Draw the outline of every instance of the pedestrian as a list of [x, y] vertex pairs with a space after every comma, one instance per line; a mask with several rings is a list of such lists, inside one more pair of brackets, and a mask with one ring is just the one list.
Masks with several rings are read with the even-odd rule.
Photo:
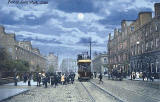
[[55, 85], [54, 84], [54, 76], [51, 76], [51, 86]]
[[57, 86], [58, 82], [58, 76], [56, 75], [54, 76], [54, 80], [55, 88]]
[[146, 76], [145, 72], [143, 72], [142, 74], [143, 82]]
[[38, 81], [38, 86], [41, 86], [41, 76], [42, 75], [38, 74], [37, 83]]
[[45, 76], [44, 81], [45, 88], [47, 88], [47, 86], [48, 78], [46, 77]]
[[28, 76], [28, 86], [31, 86], [31, 72]]
[[71, 79], [70, 73], [66, 78], [67, 80], [67, 84], [71, 83], [70, 82], [70, 77]]
[[93, 79], [93, 73], [91, 72], [90, 78]]
[[148, 82], [149, 76], [149, 72], [146, 73], [147, 80]]
[[135, 79], [136, 78], [135, 71], [133, 74], [133, 79]]
[[74, 82], [74, 78], [75, 78], [74, 74], [71, 74], [71, 81], [72, 85]]
[[98, 73], [94, 72], [94, 76], [96, 79], [97, 74]]
[[27, 76], [25, 71], [23, 78], [24, 79], [24, 83], [26, 83], [27, 79]]
[[47, 80], [47, 81], [50, 85], [50, 77], [49, 73], [46, 74]]
[[36, 75], [37, 86], [39, 86], [38, 83], [38, 78], [39, 76], [37, 72]]
[[14, 80], [14, 85], [17, 86], [17, 84], [19, 77], [18, 75], [15, 75]]
[[102, 73], [100, 73], [99, 78], [99, 84], [102, 83], [103, 84], [102, 78], [102, 76], [103, 78]]
[[154, 80], [154, 78], [152, 74], [150, 72], [150, 76], [149, 76], [151, 81], [153, 82]]
[[61, 82], [63, 86], [64, 84], [65, 78], [64, 73], [61, 77]]

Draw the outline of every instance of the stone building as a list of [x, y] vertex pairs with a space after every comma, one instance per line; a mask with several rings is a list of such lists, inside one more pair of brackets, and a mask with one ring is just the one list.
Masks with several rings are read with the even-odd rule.
[[[158, 73], [160, 73], [160, 3], [156, 3], [155, 6], [155, 15], [152, 19], [152, 12], [140, 12], [137, 19], [129, 22], [124, 20], [121, 25], [121, 32], [118, 32], [118, 36], [117, 33], [114, 33], [114, 37], [112, 38], [111, 39], [111, 34], [109, 34], [108, 47], [109, 60], [109, 64], [111, 69], [114, 68], [119, 67], [123, 69], [127, 72], [142, 72], [144, 71], [150, 73], [155, 73], [158, 77]], [[124, 66], [124, 67], [122, 66], [123, 64]]]
[[38, 67], [40, 71], [44, 71], [46, 67], [46, 60], [47, 62], [46, 58], [43, 57], [40, 53], [39, 49], [35, 48], [32, 48], [31, 42], [29, 41], [16, 41], [15, 34], [10, 34], [5, 32], [5, 30], [3, 26], [0, 26], [0, 45], [4, 48], [5, 48], [7, 52], [10, 56], [12, 59], [17, 60], [23, 60], [29, 62], [30, 66], [30, 71], [34, 71], [37, 70]]
[[108, 62], [108, 55], [106, 54], [99, 54], [96, 56], [95, 57], [92, 61], [93, 69], [92, 71], [94, 72], [101, 73], [99, 72], [103, 73], [106, 72], [104, 73], [108, 72], [108, 66], [107, 68]]
[[131, 30], [132, 29], [128, 29], [130, 33], [130, 71], [133, 72], [147, 72], [152, 74], [153, 72], [155, 75], [155, 77], [158, 77], [158, 72], [160, 75], [160, 3], [156, 3], [155, 6], [155, 15], [152, 19], [152, 12], [143, 12], [139, 13], [139, 15], [136, 21], [135, 22], [131, 24], [129, 28], [134, 28]]
[[113, 68], [119, 69], [120, 67], [124, 72], [128, 73], [129, 65], [129, 38], [128, 28], [129, 26], [133, 21], [127, 20], [123, 20], [121, 23], [121, 29], [116, 29], [114, 30], [114, 34], [112, 38], [111, 34], [109, 34], [108, 47], [108, 57], [110, 69], [109, 68], [110, 72]]
[[48, 65], [47, 69], [48, 67], [47, 71], [52, 71], [50, 72], [58, 71], [58, 56], [54, 55], [54, 53], [50, 52], [48, 56], [47, 55]]
[[66, 72], [77, 72], [77, 61], [75, 59], [69, 58], [64, 58], [62, 61], [60, 68], [61, 68], [61, 71], [65, 73]]

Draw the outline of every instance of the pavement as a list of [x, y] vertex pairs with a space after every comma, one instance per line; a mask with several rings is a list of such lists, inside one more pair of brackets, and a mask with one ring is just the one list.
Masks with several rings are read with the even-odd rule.
[[3, 101], [12, 97], [20, 94], [26, 92], [30, 90], [28, 89], [23, 89], [25, 88], [21, 89], [13, 88], [14, 89], [2, 88], [4, 89], [0, 88], [0, 101]]
[[160, 94], [160, 87], [159, 89], [151, 87], [148, 82], [138, 81], [125, 80], [121, 81], [109, 80], [107, 78], [103, 78], [103, 84], [97, 84], [99, 83], [99, 79], [98, 78], [96, 79], [90, 80], [95, 83], [101, 87], [106, 90], [113, 95], [117, 97], [125, 102], [160, 102], [160, 98], [159, 100]]
[[[144, 82], [142, 78], [136, 78], [132, 80], [131, 79], [129, 76], [125, 78], [123, 78], [123, 82], [128, 83], [139, 85], [144, 87], [148, 87], [158, 89], [160, 89], [160, 79], [154, 79], [154, 81], [153, 82], [149, 80], [147, 81], [146, 79]], [[108, 80], [108, 75], [104, 75], [105, 76]]]
[[[21, 81], [17, 83], [18, 87], [19, 85], [22, 86], [28, 86], [28, 82], [24, 83], [25, 82]], [[31, 81], [31, 87], [33, 84], [33, 86], [37, 85], [37, 82], [34, 82], [32, 79]], [[10, 83], [8, 84], [4, 84], [7, 85], [12, 85], [13, 87], [14, 83]]]
[[38, 84], [32, 80], [31, 83], [31, 87], [30, 85], [29, 87], [27, 82], [25, 83], [22, 81], [18, 82], [16, 87], [15, 85], [14, 87], [14, 83], [4, 84], [5, 85], [0, 85], [0, 101], [2, 101], [6, 100], [10, 98], [18, 95], [26, 92], [33, 88]]
[[[132, 80], [139, 81], [143, 81], [143, 78], [136, 78]], [[123, 79], [127, 80], [131, 80], [132, 79], [128, 76], [125, 78]], [[160, 82], [160, 79], [154, 79], [153, 83], [154, 82]], [[145, 81], [147, 81], [146, 79]]]

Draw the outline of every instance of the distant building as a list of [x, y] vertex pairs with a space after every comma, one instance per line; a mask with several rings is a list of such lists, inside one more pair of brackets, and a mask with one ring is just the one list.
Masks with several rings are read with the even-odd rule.
[[107, 68], [108, 64], [108, 55], [106, 54], [97, 54], [92, 61], [92, 63], [93, 67], [92, 72], [94, 72], [101, 73], [99, 72], [103, 73], [108, 71], [108, 66]]
[[63, 73], [64, 72], [77, 72], [77, 61], [74, 59], [70, 58], [66, 58], [64, 59], [63, 59], [60, 67]]
[[30, 71], [34, 71], [38, 70], [41, 71], [45, 71], [47, 59], [41, 55], [39, 49], [35, 48], [32, 48], [31, 42], [29, 41], [16, 41], [15, 36], [15, 34], [10, 34], [6, 33], [4, 27], [2, 26], [0, 26], [0, 46], [6, 49], [7, 53], [9, 54], [12, 59], [17, 60], [23, 60], [29, 62], [30, 67]]
[[47, 57], [48, 63], [48, 67], [47, 71], [54, 72], [58, 70], [58, 56], [57, 56], [53, 53], [51, 51]]

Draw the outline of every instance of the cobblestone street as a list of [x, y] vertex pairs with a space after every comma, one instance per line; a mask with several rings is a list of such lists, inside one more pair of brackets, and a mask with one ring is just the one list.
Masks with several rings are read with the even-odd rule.
[[[133, 81], [129, 83], [129, 82], [125, 80], [124, 81], [120, 81], [106, 80], [108, 79], [104, 77], [104, 80], [103, 78], [104, 83], [102, 84], [98, 84], [98, 79], [93, 79], [89, 82], [80, 82], [76, 79], [74, 84], [60, 85], [60, 84], [56, 87], [48, 85], [48, 88], [44, 88], [44, 86], [39, 87], [33, 86], [30, 87], [26, 86], [19, 86], [16, 88], [26, 88], [31, 90], [13, 97], [7, 100], [3, 101], [4, 102], [159, 102], [159, 89], [141, 86], [138, 86], [136, 83], [138, 82], [133, 82]], [[15, 86], [11, 86], [9, 87], [13, 87]], [[3, 86], [6, 87], [8, 86]]]
[[60, 85], [57, 87], [56, 88], [54, 87], [49, 86], [48, 88], [40, 87], [36, 87], [38, 88], [33, 89], [30, 91], [20, 95], [16, 96], [11, 99], [6, 101], [7, 102], [79, 102], [77, 101], [78, 99], [78, 95], [75, 89], [76, 89], [75, 85], [73, 84], [74, 85], [68, 84], [70, 85]]
[[[5, 101], [3, 102], [116, 102], [114, 98], [108, 95], [103, 93], [99, 90], [94, 87], [90, 82], [80, 82], [76, 80], [74, 84], [62, 85], [58, 85], [55, 89], [54, 85], [52, 88], [49, 84], [48, 88], [40, 87], [35, 87], [30, 89], [30, 91], [24, 93], [13, 97], [12, 98]], [[24, 87], [23, 85], [22, 87]]]
[[[97, 85], [105, 90], [106, 90], [111, 94], [125, 102], [160, 102], [160, 98], [159, 100], [160, 94], [160, 88], [153, 88], [150, 86], [145, 86], [150, 83], [149, 82], [143, 83], [142, 81], [138, 82], [142, 85], [137, 84], [137, 82], [135, 81], [128, 81], [130, 80], [121, 81], [107, 80], [109, 79], [105, 78], [103, 80], [104, 83], [101, 85], [98, 84], [98, 80], [92, 80], [91, 82], [95, 83]], [[157, 84], [160, 86], [160, 83]]]

